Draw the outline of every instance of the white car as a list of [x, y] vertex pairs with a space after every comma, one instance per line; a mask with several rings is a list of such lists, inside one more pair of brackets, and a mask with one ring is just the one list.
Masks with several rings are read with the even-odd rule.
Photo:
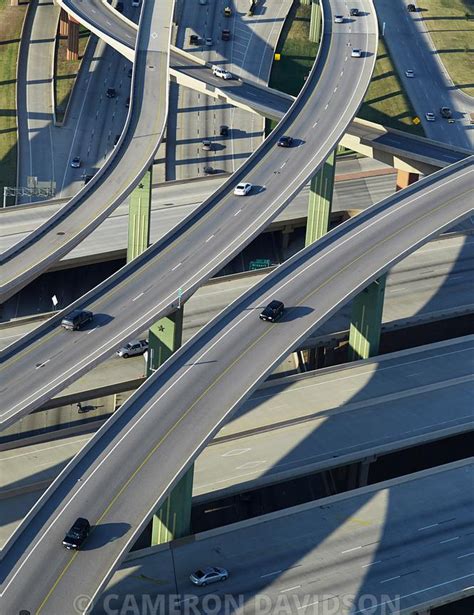
[[214, 75], [221, 78], [225, 80], [231, 79], [233, 78], [232, 73], [221, 67], [216, 65], [212, 66], [212, 71]]
[[211, 37], [207, 37], [205, 40], [205, 45], [209, 47], [213, 45], [213, 39]]
[[413, 78], [414, 76], [414, 70], [410, 69], [407, 69], [405, 72], [406, 77], [409, 78]]
[[355, 58], [359, 58], [362, 56], [362, 52], [361, 49], [357, 48], [353, 48], [351, 53], [351, 57]]
[[425, 117], [427, 121], [435, 121], [435, 114], [431, 112], [427, 112], [426, 114], [425, 112]]
[[344, 17], [341, 15], [335, 15], [334, 20], [335, 23], [343, 23], [344, 21]]
[[73, 168], [80, 168], [81, 166], [81, 161], [80, 157], [74, 157], [71, 161], [70, 166]]
[[252, 184], [247, 182], [243, 182], [245, 183], [240, 183], [235, 187], [234, 191], [234, 195], [242, 196], [246, 196], [251, 190], [252, 188]]

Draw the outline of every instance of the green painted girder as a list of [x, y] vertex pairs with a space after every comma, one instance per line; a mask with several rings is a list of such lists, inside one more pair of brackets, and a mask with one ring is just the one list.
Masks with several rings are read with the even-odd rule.
[[355, 297], [352, 308], [351, 322], [349, 336], [349, 360], [352, 361], [362, 359], [366, 359], [377, 355], [379, 350], [383, 307], [386, 282], [386, 274], [385, 274], [373, 282]]
[[322, 237], [328, 232], [332, 205], [336, 162], [335, 149], [328, 157], [321, 168], [311, 180], [306, 231], [305, 246], [310, 245]]
[[150, 167], [138, 185], [132, 192], [130, 196], [129, 207], [128, 241], [127, 252], [127, 262], [131, 261], [147, 249], [150, 243], [151, 194], [152, 186], [152, 167]]

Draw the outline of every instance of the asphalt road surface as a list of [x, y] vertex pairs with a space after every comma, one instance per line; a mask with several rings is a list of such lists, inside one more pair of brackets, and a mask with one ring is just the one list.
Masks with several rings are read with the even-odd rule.
[[[387, 615], [393, 613], [424, 613], [426, 608], [472, 594], [474, 544], [473, 539], [472, 498], [473, 464], [471, 459], [391, 481], [353, 492], [302, 505], [229, 527], [196, 535], [195, 540], [131, 559], [116, 573], [94, 612], [98, 615], [134, 605], [154, 604], [157, 597], [163, 600], [156, 605], [168, 606], [168, 613], [176, 612], [180, 605], [184, 612], [211, 612], [220, 615], [230, 612], [230, 596], [242, 607], [238, 614], [271, 613], [293, 615]], [[189, 574], [205, 565], [224, 566], [230, 573], [227, 581], [199, 589], [190, 583]], [[454, 604], [450, 613], [456, 613]]]
[[[89, 297], [82, 298], [78, 304], [91, 309], [96, 315], [93, 324], [84, 330], [70, 335], [59, 327], [60, 314], [3, 353], [5, 361], [2, 376], [7, 384], [3, 392], [4, 401], [0, 422], [5, 426], [36, 407], [108, 355], [125, 340], [142, 330], [160, 316], [171, 312], [180, 287], [183, 301], [254, 238], [302, 188], [324, 161], [355, 114], [367, 88], [374, 65], [377, 36], [374, 14], [368, 14], [352, 25], [357, 32], [339, 31], [331, 37], [332, 15], [338, 8], [340, 0], [335, 0], [326, 17], [326, 31], [322, 44], [323, 61], [316, 66], [292, 111], [283, 122], [241, 168], [217, 192], [171, 233], [98, 287]], [[245, 197], [232, 195], [232, 189], [243, 178], [254, 185], [252, 193]], [[294, 137], [296, 146], [289, 149], [275, 147], [276, 141], [285, 131]], [[351, 58], [349, 42], [366, 50], [363, 58]]]
[[[240, 405], [284, 356], [341, 305], [413, 249], [470, 212], [466, 199], [473, 193], [474, 157], [452, 169], [440, 171], [368, 210], [339, 227], [279, 267], [260, 285], [244, 295], [173, 355], [102, 428], [50, 489], [10, 541], [3, 559], [5, 574], [2, 597], [8, 611], [23, 608], [49, 613], [69, 612], [75, 595], [88, 595], [93, 602], [153, 512], [232, 411]], [[84, 550], [71, 554], [63, 551], [59, 543], [72, 520], [86, 512], [95, 528]], [[282, 320], [273, 326], [258, 319], [258, 312], [275, 296], [286, 303], [287, 311]], [[42, 584], [34, 583], [42, 568]], [[45, 560], [51, 563], [46, 571], [42, 565]]]
[[[173, 7], [173, 1], [147, 3], [144, 8], [145, 19], [141, 32], [133, 83], [133, 90], [127, 128], [108, 162], [83, 190], [62, 209], [56, 220], [50, 222], [26, 245], [18, 244], [2, 257], [2, 283], [0, 301], [5, 300], [77, 244], [111, 212], [130, 193], [152, 161], [157, 148], [162, 138], [167, 115], [169, 48], [170, 25]], [[162, 36], [150, 31], [150, 22]]]

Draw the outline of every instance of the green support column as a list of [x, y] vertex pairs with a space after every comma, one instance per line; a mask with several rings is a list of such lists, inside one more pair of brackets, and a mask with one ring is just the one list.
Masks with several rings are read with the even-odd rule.
[[[190, 534], [190, 529], [194, 465], [192, 465], [180, 480], [166, 500], [153, 517], [151, 544], [156, 545]], [[150, 240], [151, 191], [152, 185], [152, 166], [130, 196], [127, 262], [131, 261], [148, 248]], [[183, 307], [172, 314], [162, 318], [151, 326], [149, 330], [149, 344], [147, 370], [147, 378], [166, 361], [182, 345]]]
[[323, 166], [311, 180], [306, 232], [305, 246], [308, 246], [326, 234], [329, 228], [329, 224], [332, 204], [336, 159], [334, 150], [328, 157]]
[[180, 480], [153, 518], [151, 545], [156, 545], [165, 543], [175, 539], [189, 535], [190, 529], [192, 498], [193, 476], [194, 464], [190, 468]]
[[322, 23], [322, 17], [320, 4], [319, 0], [312, 0], [311, 7], [311, 14], [309, 34], [309, 40], [315, 43], [319, 43], [321, 35]]
[[127, 253], [127, 262], [131, 261], [148, 248], [150, 241], [151, 190], [152, 186], [152, 167], [150, 167], [138, 185], [130, 195], [129, 210], [128, 242]]
[[386, 281], [386, 274], [373, 282], [360, 293], [353, 301], [350, 330], [349, 335], [349, 360], [351, 361], [368, 358], [377, 355], [379, 347], [384, 297]]
[[147, 376], [150, 376], [152, 372], [159, 368], [182, 344], [183, 306], [181, 309], [177, 310], [170, 315], [162, 318], [152, 325], [149, 330], [149, 346], [148, 355]]
[[[180, 480], [164, 503], [153, 517], [152, 526], [152, 535], [151, 544], [155, 545], [188, 535], [190, 531], [194, 465], [192, 465]], [[182, 344], [183, 306], [170, 315], [162, 318], [151, 326], [149, 332], [149, 343], [147, 373], [148, 377], [165, 362]]]

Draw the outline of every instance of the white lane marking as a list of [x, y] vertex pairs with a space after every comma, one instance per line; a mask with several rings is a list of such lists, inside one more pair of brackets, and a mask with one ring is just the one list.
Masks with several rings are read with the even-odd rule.
[[241, 213], [242, 210], [240, 208], [234, 215], [234, 217], [238, 215], [240, 213]]
[[[439, 588], [450, 584], [451, 583], [473, 577], [474, 573], [469, 573], [471, 574], [466, 575], [427, 587], [415, 591], [407, 594], [397, 596], [398, 600], [403, 600], [401, 599], [407, 598]], [[351, 614], [356, 615], [363, 613], [373, 613], [375, 608], [388, 604], [392, 603], [391, 599], [375, 605], [373, 604], [366, 608], [361, 609]]]
[[293, 587], [281, 590], [280, 589], [280, 593], [283, 593], [291, 591], [297, 589], [301, 588], [301, 585], [298, 585]]
[[39, 369], [46, 365], [51, 359], [49, 359], [45, 361], [40, 364], [38, 364], [35, 368], [35, 369]]
[[376, 560], [370, 563], [366, 564], [365, 564], [360, 567], [365, 568], [366, 568], [377, 564], [382, 562], [384, 560]]
[[282, 573], [282, 570], [278, 570], [276, 571], [262, 575], [261, 574], [260, 578], [264, 578], [278, 574]]
[[285, 168], [283, 167], [288, 163], [284, 162], [280, 167], [281, 169]]
[[139, 293], [135, 298], [134, 297], [132, 301], [134, 302], [144, 295], [144, 292]]
[[328, 109], [329, 103], [327, 103], [324, 108], [326, 111]]
[[362, 546], [358, 546], [353, 548], [352, 548], [342, 551], [341, 554], [349, 553], [362, 548]]
[[207, 243], [214, 238], [215, 235], [213, 233], [211, 236], [206, 239], [205, 243]]
[[451, 542], [459, 539], [459, 536], [454, 537], [449, 539], [446, 539], [442, 541], [439, 542], [439, 544], [443, 544]]
[[474, 556], [474, 552], [469, 552], [471, 553], [464, 554], [457, 557], [457, 559], [462, 559], [467, 557]]
[[400, 578], [402, 576], [400, 575], [396, 575], [398, 576], [391, 577], [380, 581], [380, 584], [386, 583]]
[[180, 262], [172, 268], [172, 271], [174, 271], [179, 268], [182, 264], [182, 262]]
[[336, 93], [338, 89], [338, 86], [336, 86], [333, 91], [333, 93]]
[[317, 601], [307, 604], [297, 607], [297, 610], [305, 609], [309, 607], [314, 605], [319, 604], [319, 600], [315, 600]]
[[317, 126], [318, 122], [317, 120], [313, 125], [313, 128]]
[[251, 461], [244, 464], [236, 468], [237, 470], [244, 469], [248, 469], [260, 466], [261, 465], [266, 463], [266, 460], [262, 460], [264, 461]]
[[[71, 446], [71, 442], [67, 442], [65, 443], [53, 446], [49, 446], [41, 449], [36, 449], [36, 450], [4, 457], [0, 459], [0, 463], [1, 463], [7, 460], [14, 459], [20, 457], [33, 455], [37, 455], [42, 452], [48, 452], [52, 450], [52, 449], [64, 447], [66, 446], [69, 447]], [[73, 444], [77, 442], [89, 441], [91, 438], [82, 438], [75, 441]]]
[[234, 449], [225, 453], [220, 456], [224, 457], [227, 457], [240, 455], [244, 453], [248, 452], [252, 449], [250, 448], [244, 448], [242, 449]]
[[427, 529], [430, 529], [439, 525], [438, 523], [434, 523], [434, 524], [429, 525], [418, 528], [417, 532], [418, 531], [423, 531]]
[[87, 331], [87, 335], [88, 335], [95, 331], [98, 327], [95, 327], [95, 328], [91, 330], [88, 332]]

